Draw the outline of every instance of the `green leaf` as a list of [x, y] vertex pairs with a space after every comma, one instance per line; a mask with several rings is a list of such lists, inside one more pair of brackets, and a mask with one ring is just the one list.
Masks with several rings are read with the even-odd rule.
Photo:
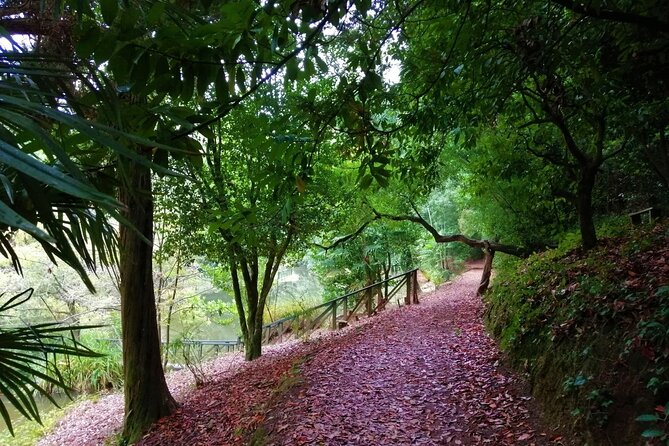
[[115, 34], [111, 32], [106, 32], [99, 41], [94, 53], [94, 59], [97, 64], [101, 64], [109, 60], [115, 52], [117, 44], [117, 38]]
[[286, 67], [286, 79], [289, 81], [293, 81], [297, 79], [299, 74], [299, 67], [298, 60], [294, 57], [287, 62]]
[[111, 25], [116, 17], [118, 13], [118, 0], [101, 0], [100, 5], [102, 16], [104, 21], [107, 25]]
[[641, 436], [645, 438], [657, 438], [661, 437], [665, 435], [665, 431], [658, 429], [647, 429], [642, 432]]
[[168, 152], [165, 150], [157, 149], [153, 157], [153, 162], [158, 165], [163, 167], [166, 168], [168, 167]]
[[20, 229], [28, 233], [38, 239], [44, 240], [46, 242], [55, 242], [55, 240], [48, 234], [33, 224], [17, 213], [3, 202], [0, 200], [0, 221], [12, 228]]
[[56, 169], [45, 164], [0, 140], [0, 162], [21, 172], [43, 183], [51, 186], [66, 193], [83, 199], [106, 204], [113, 207], [117, 206], [118, 202], [112, 198], [106, 195], [101, 193], [89, 186], [68, 176]]
[[644, 414], [635, 418], [635, 421], [642, 422], [656, 422], [658, 419], [657, 415], [653, 414]]
[[132, 66], [132, 70], [130, 79], [133, 85], [132, 90], [134, 93], [139, 94], [144, 90], [151, 73], [150, 66], [150, 58], [149, 53], [146, 51], [141, 54], [138, 59]]
[[76, 46], [76, 50], [78, 55], [83, 59], [89, 59], [93, 54], [98, 44], [101, 34], [99, 28], [96, 26], [91, 26], [77, 41]]
[[327, 72], [329, 67], [328, 66], [327, 64], [320, 56], [316, 55], [315, 54], [314, 58], [318, 67], [321, 72]]
[[369, 188], [373, 180], [373, 178], [371, 175], [367, 174], [361, 178], [361, 179], [359, 183], [360, 184], [360, 188], [365, 189]]
[[237, 71], [236, 78], [236, 84], [239, 89], [241, 92], [245, 91], [246, 87], [245, 85], [246, 83], [244, 71], [242, 67], [240, 66]]
[[216, 98], [219, 103], [224, 104], [229, 101], [229, 87], [225, 75], [225, 70], [221, 67], [218, 72], [215, 81], [214, 85], [216, 94]]
[[147, 24], [151, 26], [158, 25], [164, 13], [165, 9], [165, 5], [162, 1], [158, 1], [152, 5], [147, 15]]
[[12, 184], [8, 178], [4, 175], [0, 173], [0, 182], [2, 182], [6, 194], [9, 200], [10, 204], [14, 204], [14, 193]]

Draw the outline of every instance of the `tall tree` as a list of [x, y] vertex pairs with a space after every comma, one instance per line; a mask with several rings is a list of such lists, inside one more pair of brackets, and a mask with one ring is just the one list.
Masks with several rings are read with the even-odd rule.
[[268, 91], [260, 95], [229, 115], [215, 130], [214, 137], [207, 144], [204, 166], [196, 173], [198, 181], [190, 187], [177, 189], [181, 220], [192, 228], [193, 248], [196, 252], [228, 267], [246, 350], [246, 360], [252, 360], [260, 356], [263, 319], [266, 302], [280, 265], [286, 254], [304, 243], [306, 237], [328, 220], [319, 207], [326, 205], [322, 201], [323, 188], [322, 179], [328, 174], [323, 163], [329, 156], [322, 152], [323, 137], [320, 126], [310, 118], [300, 113], [295, 98], [288, 100]]
[[[158, 417], [171, 411], [174, 406], [162, 378], [156, 322], [155, 297], [151, 286], [152, 198], [150, 173], [145, 168], [150, 160], [153, 166], [167, 166], [169, 158], [189, 158], [196, 163], [201, 153], [199, 138], [211, 138], [214, 132], [209, 128], [224, 118], [278, 73], [284, 73], [289, 80], [313, 74], [318, 61], [317, 44], [325, 26], [339, 21], [348, 11], [349, 1], [336, 1], [323, 7], [307, 2], [272, 1], [260, 5], [251, 0], [232, 2], [193, 2], [186, 4], [163, 2], [127, 2], [122, 5], [111, 0], [100, 3], [100, 11], [85, 10], [80, 24], [76, 49], [80, 58], [98, 66], [105, 63], [120, 97], [129, 102], [131, 114], [126, 106], [109, 109], [109, 116], [117, 116], [122, 112], [129, 129], [154, 140], [166, 142], [176, 148], [166, 149], [156, 144], [135, 145], [133, 163], [119, 163], [121, 195], [127, 207], [126, 218], [135, 224], [137, 231], [124, 230], [121, 239], [122, 290], [126, 387], [126, 416], [124, 436], [132, 442]], [[159, 384], [149, 385], [155, 378]]]

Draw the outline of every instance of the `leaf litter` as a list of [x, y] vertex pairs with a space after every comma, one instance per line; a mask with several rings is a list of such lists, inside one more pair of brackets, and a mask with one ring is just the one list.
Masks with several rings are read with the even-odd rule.
[[[227, 355], [207, 364], [208, 384], [194, 389], [185, 371], [169, 374], [168, 383], [182, 405], [174, 414], [157, 422], [138, 444], [145, 446], [166, 445], [203, 446], [261, 444], [268, 446], [293, 445], [551, 445], [568, 444], [556, 433], [541, 429], [535, 404], [524, 391], [521, 381], [500, 364], [500, 354], [494, 342], [485, 331], [482, 320], [483, 304], [475, 294], [481, 271], [474, 269], [463, 274], [453, 282], [421, 297], [421, 304], [384, 311], [337, 332], [322, 331], [304, 342], [299, 340], [265, 348], [263, 358], [245, 364], [240, 354]], [[123, 409], [122, 398], [116, 394], [102, 397], [96, 402], [85, 402], [69, 412], [53, 433], [41, 441], [40, 445], [103, 445], [106, 439], [121, 428]]]

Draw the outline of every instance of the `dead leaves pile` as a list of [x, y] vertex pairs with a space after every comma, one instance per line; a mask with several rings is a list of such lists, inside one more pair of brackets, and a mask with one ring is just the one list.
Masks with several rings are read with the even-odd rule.
[[323, 342], [304, 366], [302, 373], [307, 384], [297, 389], [268, 415], [265, 428], [269, 431], [268, 445], [486, 445], [519, 445], [560, 444], [561, 437], [541, 432], [536, 423], [537, 417], [528, 406], [529, 397], [521, 393], [515, 379], [500, 367], [497, 347], [484, 331], [480, 316], [483, 307], [474, 294], [481, 271], [472, 271], [415, 307], [383, 313], [363, 328], [339, 339]]

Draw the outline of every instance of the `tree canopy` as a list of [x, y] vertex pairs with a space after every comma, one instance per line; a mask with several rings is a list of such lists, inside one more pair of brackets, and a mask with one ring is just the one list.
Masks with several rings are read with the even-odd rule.
[[101, 265], [119, 265], [126, 379], [126, 439], [135, 441], [152, 422], [176, 407], [164, 383], [152, 276], [154, 213], [170, 228], [184, 258], [202, 257], [228, 269], [249, 359], [259, 356], [265, 302], [283, 260], [304, 255], [310, 248], [337, 245], [323, 254], [335, 269], [356, 261], [360, 280], [369, 282], [395, 265], [409, 265], [419, 259], [409, 248], [420, 242], [420, 227], [437, 243], [461, 242], [476, 248], [522, 256], [556, 243], [561, 233], [577, 225], [585, 251], [597, 245], [596, 219], [650, 206], [666, 206], [669, 186], [668, 105], [667, 96], [669, 7], [664, 1], [522, 1], [348, 0], [120, 1], [1, 2], [0, 21], [4, 38], [0, 59], [0, 252], [21, 269], [11, 241], [17, 230], [36, 238], [49, 256], [74, 268], [90, 288], [89, 270]]

